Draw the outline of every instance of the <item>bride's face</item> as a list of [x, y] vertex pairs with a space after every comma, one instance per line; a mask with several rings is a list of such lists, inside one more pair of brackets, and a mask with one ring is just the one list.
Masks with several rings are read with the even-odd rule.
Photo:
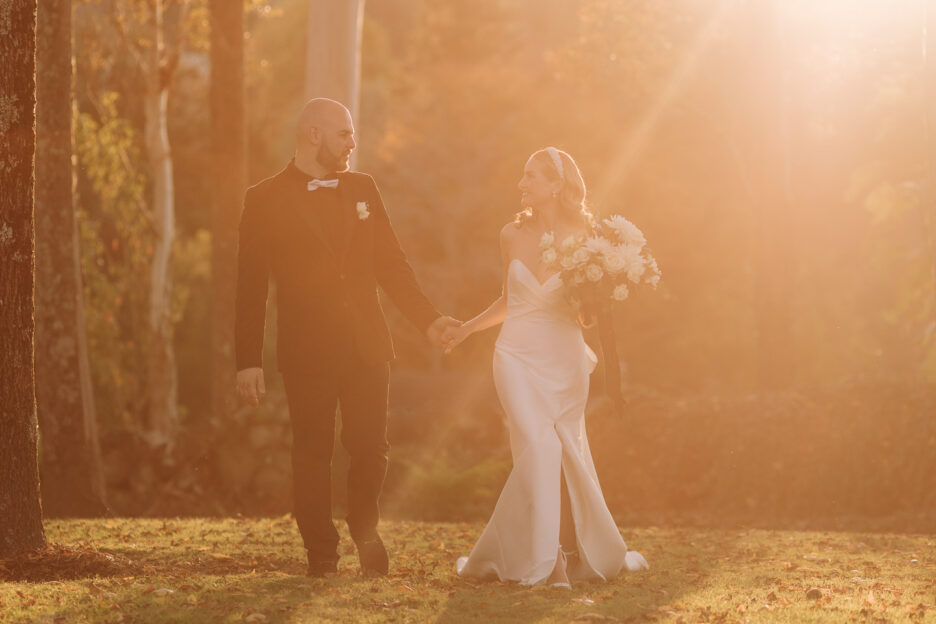
[[553, 200], [553, 194], [559, 190], [560, 182], [548, 180], [545, 174], [543, 165], [532, 158], [526, 162], [523, 174], [518, 184], [521, 195], [520, 203], [523, 208], [534, 208], [545, 204]]

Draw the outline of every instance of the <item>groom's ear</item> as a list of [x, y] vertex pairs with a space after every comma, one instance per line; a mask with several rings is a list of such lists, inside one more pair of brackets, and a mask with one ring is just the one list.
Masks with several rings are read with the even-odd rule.
[[322, 134], [320, 128], [316, 126], [310, 126], [308, 132], [308, 140], [314, 145], [318, 145], [321, 141]]

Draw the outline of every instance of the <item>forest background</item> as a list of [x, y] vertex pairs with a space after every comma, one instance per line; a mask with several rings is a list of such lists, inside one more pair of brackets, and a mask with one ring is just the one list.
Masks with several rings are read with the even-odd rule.
[[[518, 209], [517, 181], [528, 154], [549, 144], [571, 152], [583, 171], [594, 212], [624, 214], [644, 231], [665, 277], [658, 291], [638, 294], [617, 309], [616, 322], [628, 408], [622, 417], [611, 416], [596, 373], [587, 426], [602, 487], [619, 522], [887, 527], [931, 531], [936, 527], [936, 212], [933, 199], [936, 71], [927, 55], [927, 2], [904, 0], [896, 10], [887, 2], [737, 2], [717, 0], [373, 0], [363, 13], [356, 168], [375, 176], [404, 247], [427, 293], [442, 311], [467, 320], [500, 293], [498, 230]], [[88, 357], [102, 484], [97, 510], [55, 492], [56, 454], [42, 448], [43, 501], [47, 514], [175, 515], [284, 514], [290, 509], [288, 414], [275, 365], [275, 306], [269, 306], [265, 362], [269, 392], [259, 410], [233, 406], [213, 393], [212, 327], [233, 322], [233, 310], [212, 310], [212, 169], [219, 161], [211, 146], [209, 10], [198, 2], [167, 2], [163, 42], [147, 33], [144, 3], [86, 2], [74, 6], [76, 208]], [[391, 385], [391, 464], [382, 505], [389, 516], [423, 519], [477, 519], [487, 517], [511, 464], [505, 431], [489, 371], [496, 329], [475, 337], [450, 356], [442, 356], [387, 303], [397, 350]], [[292, 154], [294, 120], [306, 97], [306, 45], [324, 33], [302, 0], [250, 0], [245, 9], [246, 184], [279, 172]], [[161, 188], [172, 197], [168, 332], [155, 342], [148, 326], [160, 226], [153, 199]], [[150, 157], [154, 80], [161, 86], [173, 174], [169, 186]], [[176, 51], [141, 71], [140, 57], [159, 46]], [[343, 506], [343, 454], [335, 459], [336, 506]], [[167, 380], [148, 374], [157, 355], [169, 363]], [[40, 420], [46, 430], [41, 387], [37, 391]]]

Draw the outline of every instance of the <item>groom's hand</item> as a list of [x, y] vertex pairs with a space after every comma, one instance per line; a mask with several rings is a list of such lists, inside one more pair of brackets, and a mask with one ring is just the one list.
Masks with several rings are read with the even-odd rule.
[[468, 323], [453, 327], [447, 327], [443, 333], [442, 338], [443, 348], [446, 355], [450, 353], [456, 347], [464, 341], [467, 337], [471, 335], [472, 331]]
[[265, 393], [265, 386], [263, 372], [262, 368], [258, 367], [244, 369], [238, 371], [236, 384], [238, 394], [242, 401], [256, 408], [259, 404], [259, 400]]
[[447, 330], [456, 328], [461, 326], [461, 322], [449, 316], [440, 316], [428, 327], [426, 334], [430, 341], [439, 349], [443, 350], [448, 346], [445, 340], [445, 335]]

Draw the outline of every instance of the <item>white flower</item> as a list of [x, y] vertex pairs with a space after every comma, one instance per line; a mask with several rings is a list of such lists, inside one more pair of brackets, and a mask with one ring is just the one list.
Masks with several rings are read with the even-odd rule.
[[369, 217], [370, 213], [368, 209], [368, 204], [366, 201], [356, 202], [357, 217], [361, 220], [365, 220]]
[[639, 282], [646, 269], [646, 258], [641, 255], [638, 247], [634, 246], [624, 246], [623, 251], [625, 259], [626, 270], [628, 279], [635, 283]]
[[582, 265], [588, 262], [590, 255], [588, 250], [584, 247], [580, 247], [573, 252], [572, 258], [576, 265]]
[[661, 273], [654, 258], [651, 256], [647, 262], [647, 269], [651, 276], [647, 281], [654, 289], [657, 287], [661, 278]]
[[543, 262], [548, 266], [552, 266], [556, 262], [558, 255], [556, 249], [551, 247], [547, 247], [549, 248], [544, 249], [541, 256]]
[[613, 243], [602, 237], [598, 236], [593, 236], [588, 238], [585, 244], [585, 248], [594, 253], [605, 255], [606, 254], [611, 253], [614, 248]]
[[626, 270], [628, 258], [623, 249], [619, 248], [614, 248], [607, 253], [603, 255], [604, 266], [607, 271], [612, 274], [617, 274], [625, 270]]
[[604, 272], [600, 266], [596, 264], [589, 264], [585, 270], [585, 275], [589, 281], [596, 282], [600, 280], [603, 276]]
[[578, 241], [576, 240], [575, 236], [571, 235], [562, 241], [561, 246], [562, 251], [569, 252], [573, 250], [576, 246]]
[[631, 282], [638, 283], [645, 271], [645, 265], [641, 263], [642, 264], [634, 264], [629, 267], [627, 271], [627, 277]]
[[559, 264], [562, 269], [566, 271], [573, 269], [577, 266], [575, 261], [572, 255], [563, 255], [560, 260]]
[[613, 229], [621, 241], [628, 245], [635, 245], [640, 249], [645, 245], [646, 240], [642, 232], [631, 222], [622, 216], [618, 215], [613, 215], [604, 222]]
[[617, 301], [622, 301], [626, 299], [629, 295], [629, 291], [627, 285], [622, 283], [616, 286], [612, 294], [612, 298]]
[[555, 239], [553, 232], [547, 232], [543, 234], [539, 244], [540, 249], [545, 249], [550, 247], [554, 245]]

